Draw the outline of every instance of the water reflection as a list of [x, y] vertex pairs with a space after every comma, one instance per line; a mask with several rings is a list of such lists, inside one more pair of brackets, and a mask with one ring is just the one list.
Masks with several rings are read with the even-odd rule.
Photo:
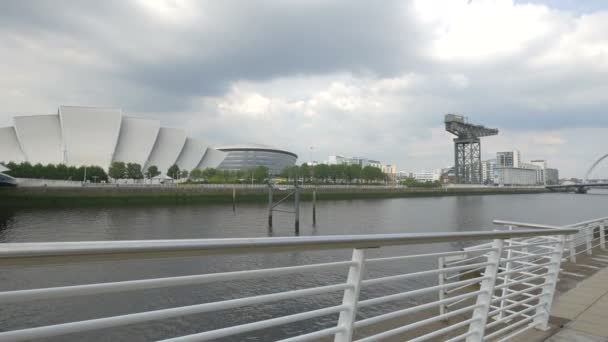
[[[591, 195], [559, 194], [479, 196], [340, 201], [321, 201], [317, 203], [317, 225], [312, 225], [312, 208], [310, 202], [301, 203], [300, 236], [319, 235], [444, 232], [494, 229], [491, 219], [505, 219], [552, 224], [566, 224], [606, 215], [605, 210], [608, 205], [608, 192], [599, 194], [594, 191]], [[28, 209], [0, 210], [0, 242], [166, 239], [284, 236], [295, 236], [293, 214], [277, 213], [273, 218], [273, 228], [269, 229], [267, 223], [267, 208], [265, 204], [239, 204], [236, 210], [227, 205], [108, 208]], [[193, 304], [339, 282], [345, 281], [347, 269], [237, 282], [140, 291], [129, 293], [72, 298], [68, 301], [42, 301], [0, 307], [0, 331], [10, 329]], [[146, 261], [126, 261], [115, 263], [74, 264], [36, 267], [0, 268], [0, 290], [149, 278], [307, 264], [350, 259], [351, 250], [272, 253], [239, 256], [212, 256]], [[56, 341], [138, 341], [162, 339], [269, 316], [299, 312], [339, 303], [341, 293], [264, 306], [242, 308], [217, 314], [194, 315], [150, 324], [139, 324], [109, 331], [63, 337]], [[368, 277], [374, 277], [435, 268], [438, 261], [429, 259], [412, 262], [378, 263], [368, 268]], [[336, 318], [327, 317], [260, 332], [255, 340], [272, 340], [328, 326]], [[421, 245], [373, 249], [368, 252], [370, 257], [412, 254], [462, 248], [468, 243], [456, 241], [445, 244]], [[435, 284], [437, 278], [429, 277], [375, 287], [361, 293], [365, 298]], [[375, 315], [400, 306], [408, 302], [366, 309], [364, 316]], [[411, 300], [421, 302], [429, 298], [421, 297]], [[229, 341], [240, 341], [237, 336]]]
[[15, 226], [14, 219], [15, 219], [16, 211], [12, 209], [7, 209], [1, 208], [0, 211], [0, 241], [4, 241], [9, 238], [5, 236], [5, 235], [11, 227]]

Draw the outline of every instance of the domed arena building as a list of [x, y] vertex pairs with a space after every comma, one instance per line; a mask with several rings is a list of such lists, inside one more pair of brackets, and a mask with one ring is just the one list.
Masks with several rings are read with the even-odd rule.
[[124, 115], [121, 109], [111, 108], [71, 106], [60, 106], [56, 115], [14, 116], [14, 126], [0, 128], [0, 162], [28, 162], [32, 164], [63, 164], [76, 167], [94, 165], [108, 169], [113, 162], [138, 163], [145, 170], [154, 164], [163, 175], [173, 163], [183, 170], [214, 168], [229, 170], [247, 169], [262, 166], [268, 167], [271, 174], [279, 174], [284, 167], [295, 165], [297, 154], [263, 145], [240, 145], [216, 147], [209, 147], [204, 140], [189, 137], [183, 129], [162, 127], [159, 120], [137, 118]]

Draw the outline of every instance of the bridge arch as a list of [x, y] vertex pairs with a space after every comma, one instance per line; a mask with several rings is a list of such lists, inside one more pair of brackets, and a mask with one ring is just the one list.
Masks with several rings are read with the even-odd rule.
[[584, 183], [588, 183], [588, 180], [589, 176], [596, 166], [605, 159], [608, 158], [608, 154], [605, 154], [596, 161], [589, 169], [585, 175], [584, 179]]

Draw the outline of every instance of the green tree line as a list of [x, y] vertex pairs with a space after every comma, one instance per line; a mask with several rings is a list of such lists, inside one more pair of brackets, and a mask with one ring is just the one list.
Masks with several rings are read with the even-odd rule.
[[85, 167], [86, 169], [86, 179], [89, 181], [96, 182], [107, 181], [108, 176], [103, 168], [98, 166], [80, 166], [82, 167], [67, 166], [63, 164], [53, 164], [43, 165], [39, 163], [34, 165], [27, 162], [18, 163], [10, 162], [4, 165], [11, 171], [5, 172], [9, 175], [18, 178], [30, 178], [56, 180], [64, 180], [83, 181], [85, 174]]
[[286, 167], [281, 173], [281, 177], [288, 179], [289, 182], [295, 179], [302, 180], [306, 183], [315, 182], [319, 182], [326, 183], [330, 182], [335, 183], [371, 183], [384, 182], [386, 179], [386, 174], [379, 168], [370, 165], [363, 167], [357, 164], [353, 165], [339, 164], [332, 165], [322, 164], [311, 166], [306, 163], [299, 166]]
[[427, 182], [421, 182], [412, 177], [408, 177], [400, 181], [400, 184], [408, 187], [412, 187], [429, 188], [441, 187], [441, 183], [439, 181]]
[[220, 170], [212, 168], [208, 168], [203, 170], [199, 169], [195, 169], [190, 172], [189, 177], [192, 181], [204, 182], [214, 184], [228, 184], [251, 183], [259, 184], [267, 182], [269, 175], [269, 169], [264, 166], [259, 166], [253, 169], [233, 170]]

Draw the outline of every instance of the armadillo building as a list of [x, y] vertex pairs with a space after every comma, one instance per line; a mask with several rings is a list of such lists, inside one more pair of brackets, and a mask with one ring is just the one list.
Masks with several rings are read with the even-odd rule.
[[278, 173], [286, 166], [294, 165], [298, 156], [293, 153], [263, 145], [240, 145], [215, 148], [209, 147], [203, 139], [188, 137], [184, 129], [162, 127], [159, 120], [145, 119], [124, 115], [121, 109], [111, 108], [68, 106], [60, 106], [56, 114], [46, 115], [18, 116], [14, 118], [14, 126], [0, 128], [0, 162], [28, 162], [32, 164], [63, 164], [71, 166], [96, 165], [107, 169], [114, 161], [140, 164], [144, 170], [155, 164], [163, 174], [173, 163], [186, 170], [215, 168], [235, 170], [263, 166], [267, 166], [272, 173]]

